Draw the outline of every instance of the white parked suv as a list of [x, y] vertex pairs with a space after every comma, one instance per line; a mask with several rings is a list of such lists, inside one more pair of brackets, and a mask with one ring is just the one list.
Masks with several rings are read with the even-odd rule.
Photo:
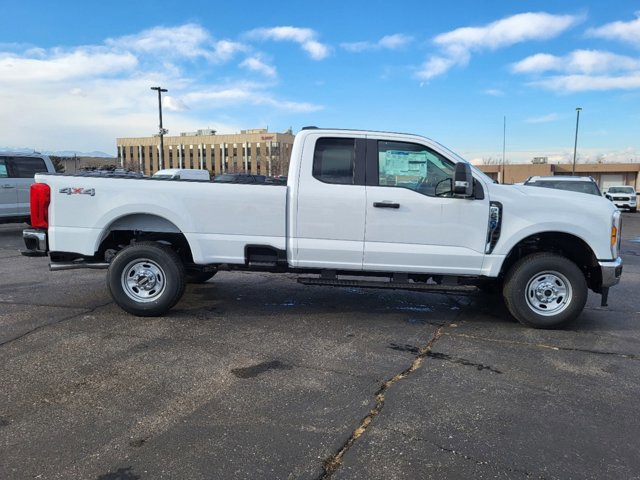
[[636, 212], [637, 208], [637, 193], [633, 186], [610, 186], [605, 193], [605, 196], [615, 204], [615, 206], [621, 209], [629, 209], [630, 212]]

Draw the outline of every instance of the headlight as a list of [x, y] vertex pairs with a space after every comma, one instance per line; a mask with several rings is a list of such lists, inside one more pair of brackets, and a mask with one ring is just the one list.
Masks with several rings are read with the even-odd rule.
[[617, 258], [619, 254], [620, 249], [621, 235], [621, 219], [622, 219], [620, 210], [614, 212], [612, 216], [611, 235], [610, 239], [611, 245], [612, 258]]

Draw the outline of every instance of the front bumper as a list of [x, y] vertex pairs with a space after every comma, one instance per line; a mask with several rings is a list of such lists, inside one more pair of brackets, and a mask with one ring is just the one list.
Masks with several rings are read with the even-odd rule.
[[622, 258], [618, 257], [617, 259], [608, 261], [599, 261], [602, 277], [602, 287], [607, 288], [615, 285], [619, 283], [621, 277], [623, 266]]
[[619, 197], [618, 198], [614, 197], [613, 196], [612, 201], [617, 208], [632, 209], [638, 208], [637, 207], [637, 203], [635, 198]]
[[21, 254], [25, 256], [46, 256], [48, 251], [47, 234], [46, 230], [36, 229], [25, 229], [23, 232], [23, 239], [25, 243], [26, 249], [21, 251]]

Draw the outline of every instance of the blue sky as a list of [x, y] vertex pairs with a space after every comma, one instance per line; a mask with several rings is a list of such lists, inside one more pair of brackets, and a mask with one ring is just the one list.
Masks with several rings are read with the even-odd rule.
[[523, 162], [540, 155], [559, 161], [572, 157], [577, 107], [581, 107], [578, 152], [580, 161], [640, 161], [640, 4], [633, 2], [468, 1], [446, 2], [406, 1], [243, 2], [181, 1], [38, 2], [25, 0], [21, 2], [3, 2], [0, 8], [0, 114], [4, 120], [0, 134], [0, 146], [115, 153], [115, 137], [147, 136], [157, 132], [157, 98], [149, 88], [158, 84], [169, 90], [163, 105], [164, 124], [171, 134], [211, 127], [224, 134], [250, 128], [268, 128], [274, 132], [311, 125], [411, 132], [431, 137], [473, 160], [502, 158], [503, 119], [506, 117], [506, 161]]

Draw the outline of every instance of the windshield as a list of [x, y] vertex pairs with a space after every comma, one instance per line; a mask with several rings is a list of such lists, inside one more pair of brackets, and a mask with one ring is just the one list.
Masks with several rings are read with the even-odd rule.
[[594, 182], [586, 181], [576, 181], [546, 180], [544, 181], [538, 181], [526, 182], [524, 185], [558, 189], [601, 196], [601, 194], [597, 186]]
[[610, 193], [616, 193], [631, 194], [635, 194], [635, 191], [633, 187], [610, 187], [607, 192]]

